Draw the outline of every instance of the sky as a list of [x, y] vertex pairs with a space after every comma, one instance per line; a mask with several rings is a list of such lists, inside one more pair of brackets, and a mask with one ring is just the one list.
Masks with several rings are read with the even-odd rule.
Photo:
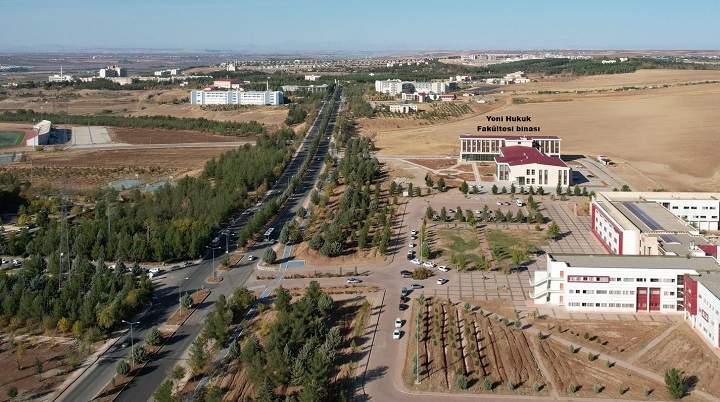
[[665, 0], [599, 0], [595, 1], [569, 0], [486, 1], [480, 0], [116, 0], [0, 0], [0, 51], [89, 49], [94, 48], [123, 49], [289, 50], [335, 50], [358, 51], [369, 50], [510, 50], [577, 49], [718, 49], [720, 38], [720, 1], [708, 0], [669, 1]]

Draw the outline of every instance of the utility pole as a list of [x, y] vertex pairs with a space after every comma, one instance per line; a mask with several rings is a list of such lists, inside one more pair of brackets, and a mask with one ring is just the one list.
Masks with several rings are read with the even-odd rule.
[[124, 320], [122, 320], [122, 322], [130, 325], [130, 334], [131, 346], [130, 361], [131, 361], [130, 365], [132, 366], [134, 362], [132, 353], [134, 348], [133, 328], [133, 326], [140, 323], [141, 322], [131, 322]]

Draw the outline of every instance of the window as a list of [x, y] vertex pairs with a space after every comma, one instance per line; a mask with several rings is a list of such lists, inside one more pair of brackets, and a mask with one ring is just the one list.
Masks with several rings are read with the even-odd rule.
[[646, 282], [646, 278], [636, 278], [636, 282]]
[[656, 278], [652, 278], [651, 277], [650, 282], [660, 282], [660, 279]]
[[623, 278], [623, 282], [633, 282], [636, 280], [633, 278]]
[[596, 290], [595, 293], [598, 294], [607, 294], [607, 290]]

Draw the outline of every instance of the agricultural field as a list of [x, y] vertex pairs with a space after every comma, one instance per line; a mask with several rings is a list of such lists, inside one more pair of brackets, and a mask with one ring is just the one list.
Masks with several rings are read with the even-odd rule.
[[178, 130], [148, 129], [144, 128], [109, 127], [108, 131], [113, 142], [129, 144], [174, 144], [189, 143], [212, 142], [237, 142], [239, 143], [251, 141], [251, 137], [244, 137], [240, 139], [236, 137], [219, 135], [207, 132], [203, 133], [194, 131]]
[[[358, 119], [359, 134], [373, 138], [380, 155], [458, 155], [459, 149], [458, 135], [477, 133], [477, 125], [487, 124], [486, 113], [494, 116], [515, 115], [532, 117], [532, 126], [540, 127], [539, 135], [556, 135], [562, 138], [563, 154], [606, 155], [617, 162], [629, 164], [651, 180], [635, 180], [639, 190], [651, 190], [660, 186], [672, 191], [713, 191], [720, 183], [720, 161], [706, 144], [714, 141], [716, 128], [720, 123], [720, 116], [714, 112], [720, 105], [720, 83], [682, 85], [686, 83], [720, 80], [720, 71], [651, 70], [619, 75], [585, 77], [559, 82], [544, 83], [534, 90], [551, 91], [556, 88], [570, 93], [544, 95], [531, 93], [533, 89], [524, 84], [512, 86], [512, 91], [524, 91], [519, 93], [496, 94], [497, 103], [491, 105], [475, 106], [476, 113], [457, 120], [418, 126], [417, 123], [404, 126], [383, 118]], [[657, 88], [589, 93], [575, 93], [574, 89], [581, 90], [598, 87], [623, 87], [634, 86], [657, 86]], [[624, 178], [625, 170], [614, 171]], [[513, 103], [513, 98], [522, 98], [520, 103]], [[682, 147], [678, 146], [678, 138], [683, 138]]]
[[0, 131], [0, 148], [10, 147], [15, 146], [22, 144], [25, 137], [25, 133], [20, 131]]
[[[483, 309], [476, 303], [452, 303], [445, 299], [426, 298], [420, 308], [418, 303], [413, 303], [414, 312], [407, 324], [408, 353], [403, 372], [403, 381], [408, 388], [419, 391], [536, 396], [585, 397], [643, 400], [670, 400], [663, 383], [643, 376], [610, 360], [601, 360], [586, 350], [580, 342], [572, 344], [560, 338], [553, 332], [545, 330], [538, 332], [527, 330], [543, 322], [535, 320], [529, 325], [516, 320], [514, 316], [502, 317]], [[419, 347], [420, 384], [415, 384], [415, 350]], [[600, 336], [609, 340], [612, 345], [622, 341], [599, 329]], [[420, 314], [419, 346], [416, 340], [416, 317]], [[645, 342], [658, 333], [654, 329], [649, 336], [642, 336]], [[652, 370], [661, 375], [669, 365]], [[700, 401], [699, 397], [690, 395], [683, 400]], [[634, 344], [630, 342], [626, 346], [632, 349]]]

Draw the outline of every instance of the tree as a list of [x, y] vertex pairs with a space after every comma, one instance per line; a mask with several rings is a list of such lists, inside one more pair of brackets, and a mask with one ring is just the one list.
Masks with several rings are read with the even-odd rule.
[[412, 183], [408, 183], [408, 195], [409, 197], [413, 197], [414, 195], [413, 189], [413, 185]]
[[173, 367], [173, 368], [170, 374], [172, 375], [170, 375], [172, 379], [176, 384], [184, 377], [186, 372], [185, 367], [179, 364], [178, 364]]
[[443, 192], [445, 191], [446, 184], [444, 178], [442, 178], [442, 177], [438, 179], [437, 184], [438, 191]]
[[222, 402], [225, 393], [223, 391], [220, 387], [213, 385], [207, 387], [204, 395], [203, 402]]
[[157, 346], [161, 344], [162, 342], [162, 333], [156, 328], [158, 327], [154, 327], [149, 330], [147, 335], [146, 338], [146, 343], [152, 346]]
[[548, 238], [555, 240], [560, 234], [560, 229], [556, 222], [552, 221], [548, 226]]
[[510, 187], [510, 192], [513, 196], [515, 194], [517, 189], [516, 188], [515, 184], [513, 182]]
[[525, 217], [523, 211], [520, 209], [519, 208], [515, 216], [515, 220], [519, 223], [523, 223], [525, 221]]
[[541, 185], [537, 190], [537, 194], [542, 195], [544, 195], [546, 193], [543, 187]]
[[286, 223], [282, 228], [279, 235], [278, 240], [281, 244], [287, 244], [289, 240], [290, 236], [289, 226]]
[[469, 187], [466, 181], [462, 181], [464, 182], [460, 185], [459, 189], [463, 194], [467, 194], [469, 190]]
[[573, 194], [574, 196], [578, 196], [582, 195], [582, 192], [580, 188], [576, 185], [577, 186], [574, 186]]
[[456, 220], [460, 222], [462, 222], [464, 219], [463, 212], [461, 208], [459, 207], [457, 207], [455, 211], [454, 218]]
[[141, 345], [134, 345], [133, 349], [131, 351], [132, 360], [134, 364], [143, 363], [149, 360], [149, 354], [147, 350]]
[[189, 356], [188, 365], [190, 369], [190, 373], [192, 376], [196, 376], [204, 371], [208, 363], [209, 363], [210, 357], [205, 349], [205, 339], [202, 335], [194, 340], [192, 343], [189, 350]]
[[173, 383], [169, 380], [164, 381], [153, 393], [154, 401], [159, 402], [175, 402], [178, 400], [177, 395], [174, 395], [173, 390]]
[[279, 312], [288, 312], [290, 308], [291, 299], [292, 297], [289, 291], [280, 285], [275, 291], [275, 310]]
[[431, 251], [428, 243], [424, 241], [420, 246], [421, 255], [423, 259], [429, 259], [430, 257]]
[[396, 195], [397, 187], [397, 183], [396, 185], [395, 181], [391, 181], [389, 187], [389, 195]]
[[426, 173], [425, 179], [425, 183], [427, 187], [432, 188], [434, 183], [433, 182], [432, 178], [430, 177], [429, 173]]
[[558, 196], [562, 194], [562, 187], [560, 183], [558, 183], [556, 187], [556, 195], [558, 195]]
[[184, 294], [181, 299], [181, 303], [182, 307], [187, 308], [191, 308], [193, 304], [193, 300], [191, 296], [188, 294]]
[[442, 207], [440, 213], [440, 220], [444, 222], [448, 221], [447, 220], [447, 209], [444, 207]]
[[508, 192], [506, 186], [503, 186], [500, 191], [502, 195], [503, 194], [506, 194]]
[[116, 365], [116, 373], [119, 375], [123, 376], [127, 376], [128, 375], [130, 371], [130, 367], [127, 361], [125, 360], [119, 360]]
[[434, 209], [430, 206], [429, 205], [426, 209], [426, 211], [425, 215], [427, 219], [431, 219], [434, 217], [435, 213]]
[[467, 378], [464, 374], [460, 374], [456, 376], [456, 383], [459, 389], [464, 390], [466, 390], [468, 386], [468, 382]]
[[492, 194], [496, 195], [496, 193], [497, 195], [499, 190], [497, 185], [495, 184], [494, 183], [491, 189]]
[[270, 264], [274, 263], [277, 258], [277, 255], [275, 251], [271, 248], [267, 248], [264, 253], [262, 258], [264, 262]]
[[685, 381], [683, 377], [683, 373], [679, 369], [675, 368], [671, 368], [665, 372], [664, 378], [666, 386], [671, 397], [675, 399], [681, 399], [684, 395], [684, 389]]

